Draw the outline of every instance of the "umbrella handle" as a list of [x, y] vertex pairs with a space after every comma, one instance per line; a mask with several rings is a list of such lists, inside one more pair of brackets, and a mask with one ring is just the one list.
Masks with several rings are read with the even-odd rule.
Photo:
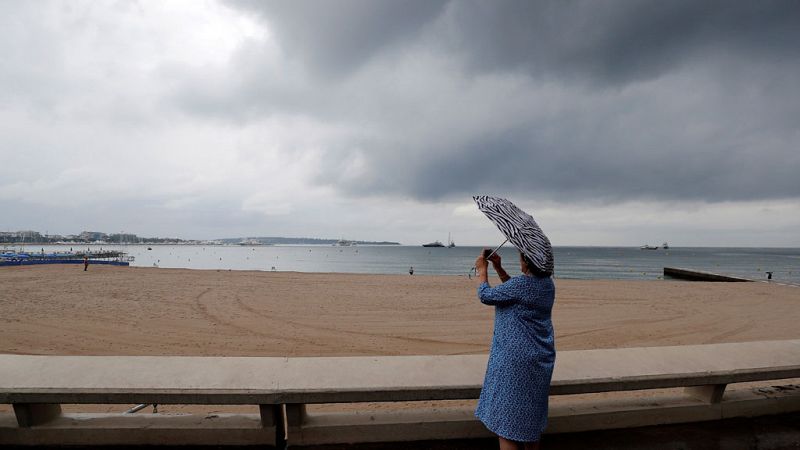
[[[492, 251], [485, 259], [487, 260], [497, 252], [503, 245], [509, 241], [508, 237], [507, 239]], [[470, 272], [474, 273], [476, 270], [476, 266], [473, 266]]]

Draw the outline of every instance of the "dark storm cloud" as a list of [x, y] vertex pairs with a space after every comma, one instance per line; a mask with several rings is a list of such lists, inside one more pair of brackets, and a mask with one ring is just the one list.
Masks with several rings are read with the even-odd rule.
[[607, 82], [624, 82], [656, 76], [691, 58], [701, 58], [717, 51], [760, 60], [800, 57], [800, 3], [788, 0], [757, 2], [676, 0], [667, 2], [632, 0], [602, 1], [589, 0], [577, 1], [564, 0], [534, 1], [515, 0], [403, 1], [344, 0], [325, 2], [303, 0], [295, 2], [234, 0], [230, 4], [258, 13], [273, 27], [288, 56], [303, 59], [313, 69], [336, 73], [359, 69], [360, 65], [387, 48], [416, 40], [427, 25], [438, 21], [438, 29], [428, 31], [432, 46], [461, 54], [472, 69], [489, 71], [519, 69], [535, 74], [575, 77]]
[[[800, 2], [659, 1], [489, 1], [438, 2], [233, 2], [265, 19], [286, 58], [302, 65], [304, 82], [284, 84], [254, 58], [239, 57], [237, 71], [248, 75], [214, 98], [204, 97], [202, 85], [182, 96], [203, 105], [201, 113], [249, 111], [259, 114], [304, 114], [325, 123], [349, 124], [354, 131], [348, 140], [337, 141], [322, 149], [316, 181], [353, 193], [400, 194], [430, 201], [479, 191], [544, 195], [557, 199], [694, 199], [716, 201], [798, 197], [800, 98], [797, 88], [800, 69]], [[360, 160], [360, 170], [352, 173], [349, 162]], [[358, 130], [366, 125], [370, 131], [359, 137]]]
[[667, 2], [631, 0], [607, 1], [508, 1], [486, 2], [469, 0], [450, 2], [446, 16], [449, 44], [460, 51], [474, 69], [489, 71], [511, 69], [525, 70], [532, 74], [588, 80], [603, 83], [622, 83], [655, 77], [675, 66], [698, 58], [717, 57], [722, 53], [750, 59], [771, 61], [800, 57], [800, 47], [795, 44], [800, 36], [800, 3], [793, 1], [769, 1], [765, 2], [676, 0]]
[[445, 2], [438, 0], [383, 1], [359, 0], [318, 1], [312, 0], [284, 1], [234, 0], [229, 3], [260, 14], [274, 29], [289, 58], [299, 58], [324, 75], [337, 75], [356, 69], [377, 53], [409, 40], [426, 24], [438, 16]]
[[541, 124], [541, 128], [520, 127], [475, 138], [465, 145], [456, 147], [441, 145], [415, 155], [402, 146], [385, 146], [368, 155], [370, 171], [364, 176], [349, 179], [342, 167], [327, 163], [324, 180], [354, 193], [404, 193], [420, 199], [432, 200], [460, 196], [472, 192], [512, 193], [523, 196], [539, 196], [556, 200], [573, 201], [596, 199], [615, 201], [635, 198], [679, 200], [683, 199], [715, 201], [797, 197], [800, 193], [797, 178], [800, 157], [789, 147], [775, 149], [731, 143], [736, 137], [706, 144], [679, 138], [659, 142], [660, 134], [629, 142], [614, 135], [618, 133], [642, 133], [642, 130], [619, 130], [610, 125], [607, 131], [566, 128], [554, 134], [544, 130], [560, 125], [552, 122]]

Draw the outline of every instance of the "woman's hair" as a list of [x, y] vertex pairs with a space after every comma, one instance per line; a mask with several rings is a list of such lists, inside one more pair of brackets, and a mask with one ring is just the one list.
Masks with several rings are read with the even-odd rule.
[[552, 272], [543, 271], [534, 264], [527, 256], [520, 252], [520, 255], [524, 262], [527, 267], [530, 274], [539, 278], [546, 278], [552, 276]]

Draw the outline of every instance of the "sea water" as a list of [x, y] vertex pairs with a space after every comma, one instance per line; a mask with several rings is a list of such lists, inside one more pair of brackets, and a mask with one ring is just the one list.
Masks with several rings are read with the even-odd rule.
[[[29, 252], [98, 249], [121, 250], [134, 257], [131, 266], [150, 267], [231, 270], [367, 273], [378, 274], [407, 274], [411, 266], [418, 275], [467, 275], [483, 247], [428, 248], [417, 246], [352, 246], [348, 247], [326, 246], [251, 246], [143, 245], [75, 245], [43, 246], [27, 245], [24, 249]], [[569, 279], [621, 279], [640, 280], [661, 279], [664, 267], [679, 267], [762, 280], [766, 279], [766, 271], [773, 271], [773, 280], [800, 284], [800, 248], [704, 248], [674, 247], [669, 249], [641, 250], [637, 247], [573, 247], [559, 246], [554, 248], [556, 278]], [[512, 274], [519, 273], [518, 252], [512, 247], [504, 247], [500, 251], [504, 266]]]

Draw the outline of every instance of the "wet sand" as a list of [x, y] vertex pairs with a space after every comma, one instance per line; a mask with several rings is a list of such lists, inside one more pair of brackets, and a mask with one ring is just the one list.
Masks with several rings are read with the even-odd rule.
[[[0, 353], [79, 355], [164, 355], [273, 356], [459, 354], [488, 352], [492, 329], [493, 310], [476, 300], [476, 282], [461, 276], [412, 276], [197, 270], [92, 266], [85, 273], [79, 265], [0, 267]], [[674, 281], [606, 281], [556, 280], [557, 297], [553, 315], [558, 350], [711, 343], [800, 338], [796, 315], [800, 302], [800, 288], [762, 283], [698, 283]]]

